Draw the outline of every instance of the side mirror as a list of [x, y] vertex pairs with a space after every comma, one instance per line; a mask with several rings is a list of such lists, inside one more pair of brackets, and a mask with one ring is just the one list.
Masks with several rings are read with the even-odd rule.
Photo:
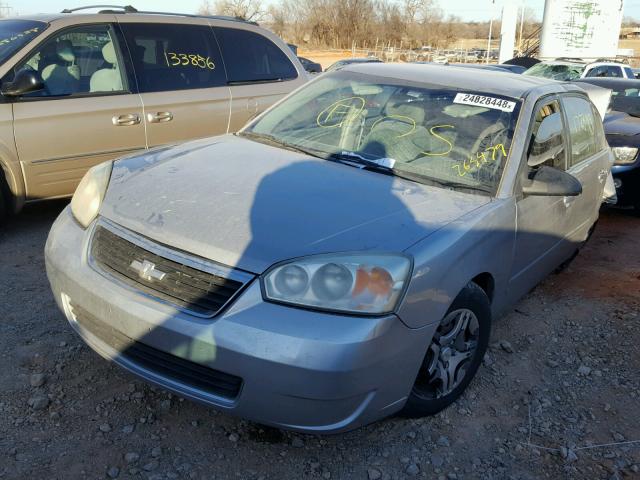
[[523, 186], [523, 194], [527, 196], [579, 196], [582, 192], [582, 186], [579, 180], [567, 173], [552, 167], [546, 166], [542, 166], [537, 169], [530, 172], [530, 177]]
[[562, 135], [563, 129], [562, 119], [560, 113], [553, 113], [543, 119], [532, 141], [529, 152], [528, 163], [529, 167], [535, 167], [558, 157], [564, 151], [564, 143]]
[[4, 83], [0, 91], [5, 96], [15, 97], [36, 91], [44, 89], [45, 87], [43, 80], [37, 72], [29, 69], [24, 69], [17, 72], [13, 81]]

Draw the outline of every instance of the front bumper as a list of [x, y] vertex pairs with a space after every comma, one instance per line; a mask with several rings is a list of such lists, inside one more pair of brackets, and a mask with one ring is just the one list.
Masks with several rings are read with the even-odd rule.
[[[99, 273], [88, 264], [87, 253], [91, 229], [84, 231], [75, 223], [68, 207], [54, 223], [45, 248], [47, 272], [56, 300], [72, 326], [89, 346], [103, 356], [146, 380], [179, 394], [251, 420], [282, 428], [315, 433], [332, 433], [353, 429], [398, 411], [404, 405], [437, 324], [411, 330], [394, 315], [378, 318], [364, 318], [315, 312], [263, 302], [258, 281], [251, 283], [232, 305], [213, 319], [198, 318], [132, 290]], [[166, 371], [138, 361], [139, 356], [129, 354], [134, 350], [112, 339], [117, 337], [200, 367], [206, 367], [241, 379], [241, 386], [236, 396], [219, 395], [202, 388], [200, 383], [165, 375]], [[112, 331], [114, 335], [99, 334], [85, 322], [89, 317], [102, 326], [101, 331]]]

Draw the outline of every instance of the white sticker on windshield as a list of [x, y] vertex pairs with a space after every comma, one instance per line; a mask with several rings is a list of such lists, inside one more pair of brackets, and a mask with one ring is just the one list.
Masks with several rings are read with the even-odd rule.
[[506, 100], [494, 97], [465, 93], [458, 93], [452, 103], [476, 106], [500, 110], [506, 112], [513, 112], [516, 106], [516, 102]]

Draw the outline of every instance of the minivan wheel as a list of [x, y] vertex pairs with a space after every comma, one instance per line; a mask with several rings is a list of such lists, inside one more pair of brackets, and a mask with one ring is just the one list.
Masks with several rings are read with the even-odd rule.
[[491, 322], [490, 302], [486, 294], [477, 284], [470, 282], [458, 295], [440, 323], [430, 343], [411, 392], [402, 413], [407, 416], [418, 417], [434, 414], [447, 407], [459, 397], [469, 384], [479, 368], [489, 342]]
[[0, 187], [0, 223], [1, 223], [5, 220], [7, 212], [7, 203], [5, 195], [3, 193], [1, 186]]

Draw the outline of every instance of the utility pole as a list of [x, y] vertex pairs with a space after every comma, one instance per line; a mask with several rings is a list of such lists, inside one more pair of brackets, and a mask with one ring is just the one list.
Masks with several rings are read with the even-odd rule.
[[11, 15], [13, 8], [6, 3], [4, 2], [0, 2], [0, 17], [6, 17], [11, 16]]
[[494, 10], [493, 8], [495, 4], [495, 0], [491, 0], [491, 13], [489, 30], [487, 52], [485, 58], [485, 63], [488, 64], [491, 50], [492, 33], [493, 25], [493, 16]]

